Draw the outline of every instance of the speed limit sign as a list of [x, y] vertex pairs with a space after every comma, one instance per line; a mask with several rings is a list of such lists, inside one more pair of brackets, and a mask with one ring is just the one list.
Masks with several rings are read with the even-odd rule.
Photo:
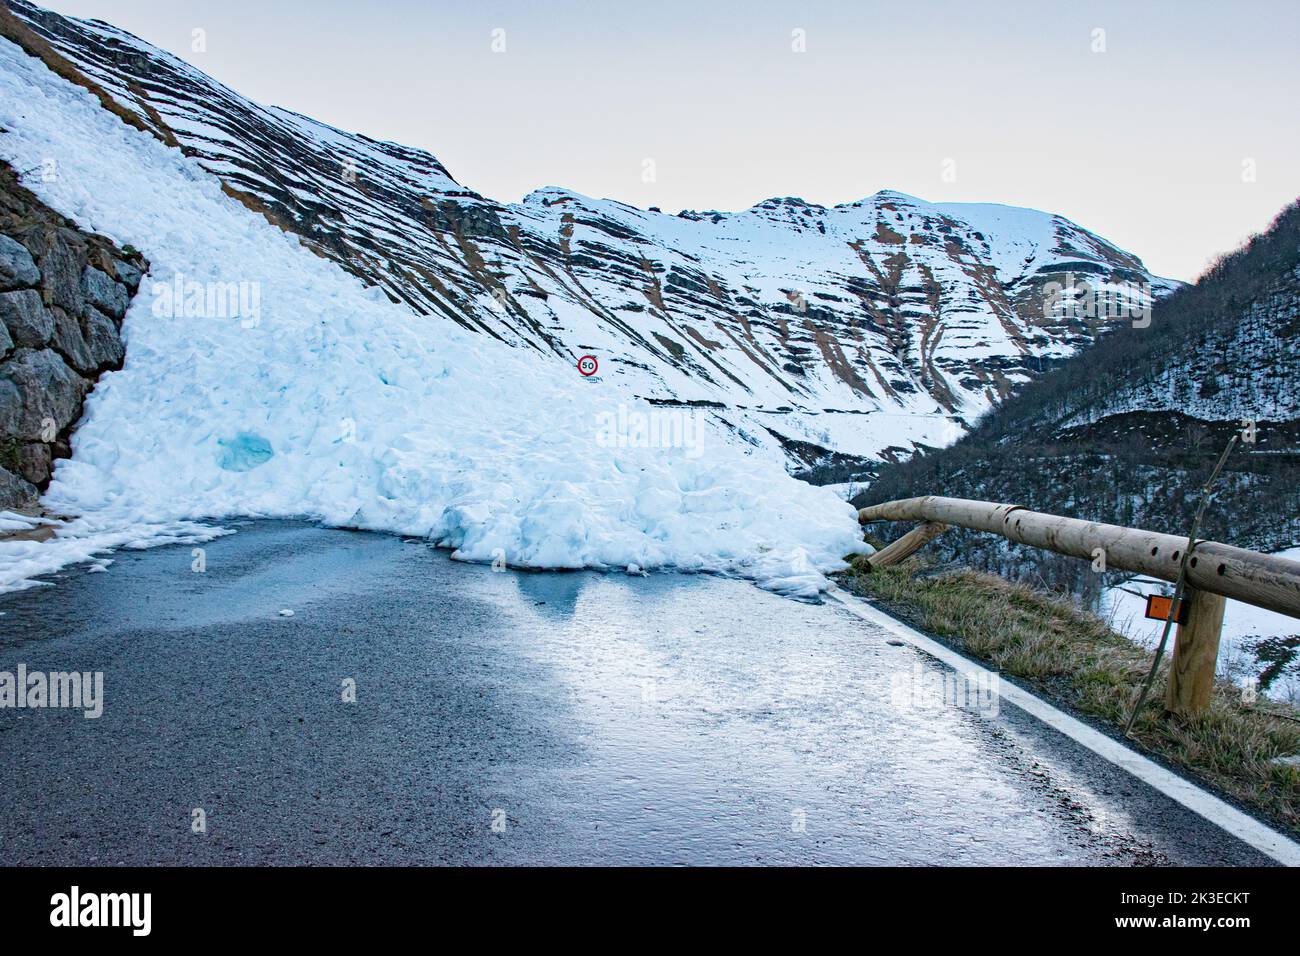
[[585, 377], [589, 377], [595, 374], [598, 369], [598, 362], [595, 356], [589, 355], [584, 355], [579, 358], [577, 365], [579, 372]]

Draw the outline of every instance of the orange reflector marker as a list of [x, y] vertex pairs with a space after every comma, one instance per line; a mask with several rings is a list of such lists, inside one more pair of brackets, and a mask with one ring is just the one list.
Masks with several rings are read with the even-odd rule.
[[[1173, 598], [1168, 596], [1153, 594], [1147, 596], [1145, 618], [1161, 621], [1169, 620]], [[1175, 622], [1179, 624], [1185, 624], [1187, 619], [1187, 601], [1184, 599], [1179, 606]]]

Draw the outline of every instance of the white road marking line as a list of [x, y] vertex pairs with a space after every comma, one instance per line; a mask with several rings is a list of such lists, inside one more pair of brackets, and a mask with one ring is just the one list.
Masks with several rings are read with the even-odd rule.
[[[1000, 697], [1072, 739], [1262, 853], [1287, 866], [1300, 866], [1300, 845], [1231, 805], [1009, 681], [999, 681]], [[978, 676], [994, 673], [893, 618], [869, 604], [832, 585], [827, 593], [853, 614], [884, 629], [962, 673]]]

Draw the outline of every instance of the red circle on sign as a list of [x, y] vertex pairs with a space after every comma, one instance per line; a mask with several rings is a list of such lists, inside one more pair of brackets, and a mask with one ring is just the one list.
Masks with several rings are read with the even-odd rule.
[[595, 374], [598, 369], [598, 362], [595, 356], [589, 355], [584, 355], [579, 358], [577, 365], [579, 371], [585, 378]]

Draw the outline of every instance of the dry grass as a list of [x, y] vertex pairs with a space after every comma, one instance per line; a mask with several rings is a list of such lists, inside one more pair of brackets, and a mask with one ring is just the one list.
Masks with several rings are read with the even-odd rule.
[[[844, 584], [851, 590], [873, 597], [894, 614], [1033, 686], [1039, 694], [1118, 731], [1123, 727], [1153, 656], [1110, 628], [1106, 623], [1066, 601], [990, 575], [967, 570], [936, 574], [918, 557], [896, 567], [846, 573]], [[1300, 753], [1300, 727], [1295, 710], [1271, 703], [1243, 704], [1239, 690], [1226, 683], [1217, 686], [1207, 715], [1185, 720], [1164, 713], [1161, 705], [1165, 666], [1134, 728], [1132, 742], [1140, 750], [1174, 764], [1227, 797], [1258, 811], [1291, 833], [1300, 833], [1300, 768], [1271, 762], [1274, 758]]]
[[250, 211], [261, 215], [270, 223], [286, 233], [297, 234], [297, 230], [291, 222], [277, 211], [269, 206], [254, 194], [240, 190], [223, 180], [220, 185], [223, 192], [243, 205]]
[[902, 234], [892, 229], [882, 220], [877, 222], [874, 239], [882, 244], [899, 245], [905, 244], [906, 240]]
[[136, 83], [128, 83], [128, 89], [136, 99], [142, 109], [156, 128], [156, 133], [167, 146], [183, 150], [185, 149], [175, 136], [174, 132], [151, 102], [146, 91]]

